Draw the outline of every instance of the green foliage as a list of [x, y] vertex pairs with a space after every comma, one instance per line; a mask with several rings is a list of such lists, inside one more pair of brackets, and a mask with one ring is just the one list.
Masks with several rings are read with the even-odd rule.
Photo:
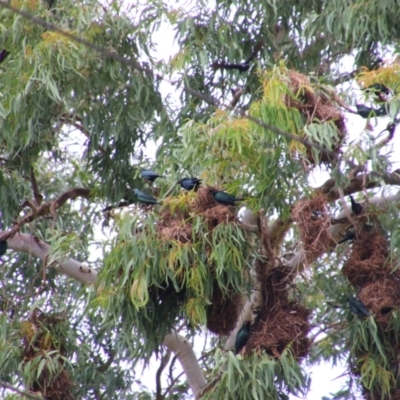
[[[164, 202], [161, 212], [144, 212], [137, 208], [131, 213], [124, 214], [118, 221], [118, 234], [113, 243], [113, 248], [107, 256], [97, 284], [97, 292], [92, 304], [103, 308], [105, 321], [120, 321], [120, 315], [124, 315], [122, 322], [127, 332], [121, 339], [125, 346], [131, 346], [130, 341], [144, 341], [141, 350], [148, 358], [162, 339], [182, 318], [193, 328], [197, 328], [206, 323], [206, 310], [211, 302], [215, 280], [225, 297], [238, 293], [245, 294], [248, 290], [248, 277], [253, 257], [257, 255], [248, 243], [247, 235], [237, 223], [221, 223], [212, 230], [208, 231], [206, 222], [201, 214], [192, 213], [185, 220], [181, 219], [185, 201], [190, 201], [183, 194], [180, 207], [176, 201]], [[172, 218], [168, 225], [178, 224], [172, 233], [166, 228], [163, 232], [160, 220], [168, 212]], [[175, 239], [181, 229], [189, 239], [183, 241]], [[132, 336], [128, 331], [133, 325]]]
[[265, 354], [255, 354], [247, 358], [238, 357], [231, 352], [225, 353], [218, 350], [215, 354], [216, 360], [215, 373], [217, 376], [216, 381], [209, 384], [210, 387], [206, 387], [202, 399], [230, 399], [234, 397], [238, 399], [279, 399], [286, 393], [292, 393], [300, 395], [304, 395], [307, 391], [308, 379], [302, 372], [298, 364], [292, 356], [288, 348], [278, 360]]
[[[146, 146], [158, 139], [157, 160], [150, 165], [169, 177], [153, 186], [161, 196], [179, 191], [168, 186], [182, 176], [193, 175], [246, 199], [246, 206], [257, 212], [262, 209], [270, 222], [287, 223], [291, 206], [314, 190], [302, 162], [310, 150], [245, 118], [246, 114], [293, 135], [303, 137], [334, 150], [340, 136], [335, 121], [310, 117], [284, 100], [303, 104], [307, 92], [329, 100], [335, 86], [336, 96], [344, 95], [349, 106], [360, 93], [352, 87], [342, 94], [335, 84], [353, 79], [362, 88], [381, 83], [391, 90], [386, 106], [392, 122], [399, 112], [399, 64], [378, 68], [377, 58], [398, 52], [400, 9], [396, 0], [268, 1], [250, 2], [218, 0], [215, 4], [195, 3], [191, 9], [175, 8], [156, 0], [130, 6], [115, 1], [105, 5], [92, 1], [56, 0], [50, 9], [47, 1], [14, 0], [10, 4], [106, 50], [131, 60], [130, 66], [1, 7], [0, 12], [0, 48], [11, 52], [0, 64], [0, 204], [2, 231], [32, 211], [33, 221], [20, 227], [21, 231], [52, 244], [49, 258], [44, 262], [10, 247], [0, 262], [0, 379], [19, 387], [33, 382], [47, 369], [56, 374], [60, 362], [68, 368], [75, 398], [142, 399], [155, 397], [150, 390], [137, 382], [135, 366], [153, 361], [167, 332], [182, 326], [190, 342], [204, 325], [216, 282], [225, 296], [250, 293], [251, 264], [258, 255], [259, 239], [244, 232], [237, 223], [221, 224], [210, 232], [202, 215], [190, 211], [195, 193], [167, 198], [163, 206], [147, 212], [135, 207], [123, 213], [116, 226], [106, 227], [102, 211], [105, 201], [115, 205], [135, 187], [143, 187], [137, 173], [140, 166], [150, 167]], [[323, 361], [349, 364], [349, 385], [331, 398], [352, 397], [355, 381], [377, 397], [387, 398], [395, 386], [394, 352], [400, 327], [398, 310], [394, 310], [386, 332], [371, 318], [363, 322], [350, 313], [345, 298], [357, 291], [347, 283], [340, 269], [352, 247], [340, 246], [334, 251], [326, 253], [295, 281], [296, 289], [289, 292], [312, 311], [312, 350], [306, 361], [313, 365]], [[279, 360], [260, 353], [245, 358], [218, 351], [216, 361], [211, 356], [224, 339], [211, 337], [200, 361], [209, 374], [210, 390], [203, 398], [283, 398], [287, 392], [306, 396], [309, 381], [287, 348]], [[21, 325], [37, 307], [44, 313], [64, 312], [68, 330], [46, 332], [48, 338], [62, 337], [66, 354], [44, 352], [26, 361], [20, 335]], [[344, 156], [374, 172], [367, 185], [382, 184], [382, 176], [394, 170], [389, 146], [376, 146], [380, 136], [361, 128], [360, 137], [351, 142], [344, 138]], [[89, 200], [68, 200], [55, 214], [36, 218], [33, 208], [20, 209], [25, 199], [32, 200], [33, 173], [44, 202], [52, 201], [72, 187], [88, 187], [95, 195]], [[95, 292], [61, 275], [55, 267], [63, 257], [72, 257], [101, 271]], [[390, 241], [391, 261], [396, 270], [400, 242], [397, 207], [389, 207], [380, 219]], [[179, 49], [169, 62], [160, 60], [154, 45], [171, 46], [154, 36], [162, 21], [173, 29]], [[210, 68], [214, 61], [239, 62], [249, 57], [260, 38], [266, 43], [245, 73]], [[172, 215], [185, 215], [176, 228], [185, 229], [186, 241], [159, 235], [165, 209]], [[283, 265], [292, 257], [298, 237], [296, 230], [288, 230], [281, 246], [273, 249]], [[325, 166], [336, 188], [348, 185], [348, 168], [344, 162]], [[172, 386], [165, 397], [180, 399], [187, 397], [188, 385], [169, 377]], [[288, 81], [288, 70], [306, 74], [310, 83], [293, 91]], [[349, 54], [354, 56], [356, 73], [339, 74], [339, 61]], [[231, 93], [239, 87], [244, 92], [232, 111]], [[366, 101], [382, 102], [376, 95], [363, 91]], [[321, 151], [312, 149], [313, 160], [321, 161]], [[4, 390], [4, 398], [21, 398]], [[378, 119], [372, 117], [368, 123], [375, 126]]]

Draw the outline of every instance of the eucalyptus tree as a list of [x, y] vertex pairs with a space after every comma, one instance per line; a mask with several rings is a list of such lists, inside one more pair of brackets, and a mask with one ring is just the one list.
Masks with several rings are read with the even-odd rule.
[[[23, 0], [9, 3], [0, 1], [0, 159], [1, 263], [0, 383], [7, 398], [92, 399], [176, 398], [241, 399], [287, 398], [291, 394], [306, 395], [310, 382], [304, 366], [323, 360], [347, 365], [348, 383], [338, 395], [350, 399], [359, 389], [366, 398], [399, 398], [400, 389], [397, 381], [399, 314], [398, 232], [399, 174], [395, 167], [398, 156], [392, 147], [398, 121], [400, 64], [396, 61], [400, 9], [396, 1], [218, 2], [177, 7], [154, 1], [136, 4]], [[154, 36], [160, 28], [173, 30], [179, 49], [169, 60], [158, 60]], [[357, 114], [361, 126], [357, 140], [350, 140], [345, 113]], [[214, 194], [222, 190], [243, 201], [244, 208], [215, 201]], [[142, 384], [141, 369], [157, 367], [153, 389]], [[195, 191], [181, 191], [177, 183], [187, 176], [201, 180]], [[234, 355], [235, 336], [242, 326], [249, 328], [244, 347]], [[352, 314], [346, 299], [351, 298], [366, 309], [362, 316]], [[194, 339], [207, 337], [205, 349], [198, 355], [190, 345]], [[166, 177], [153, 182], [141, 179], [143, 168]], [[312, 187], [311, 177], [322, 171], [329, 176], [320, 187]], [[355, 194], [362, 212], [353, 213], [347, 195]], [[148, 157], [146, 147], [158, 143], [155, 162]], [[137, 193], [157, 200], [145, 205], [138, 202]], [[384, 132], [380, 132], [376, 122], [386, 116]], [[344, 59], [350, 67], [346, 72], [339, 67]], [[179, 361], [184, 375], [173, 371]]]

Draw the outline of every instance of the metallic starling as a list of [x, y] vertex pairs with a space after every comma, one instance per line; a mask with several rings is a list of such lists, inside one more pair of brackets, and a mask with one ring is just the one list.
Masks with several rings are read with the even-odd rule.
[[153, 197], [152, 196], [145, 193], [138, 189], [133, 189], [134, 194], [135, 194], [138, 201], [139, 202], [146, 205], [155, 204], [161, 204]]
[[235, 69], [239, 70], [240, 72], [244, 72], [248, 71], [250, 67], [250, 63], [257, 55], [264, 45], [264, 40], [259, 40], [261, 41], [258, 41], [253, 50], [252, 54], [243, 62], [238, 64], [232, 63], [219, 62], [215, 62], [210, 66], [214, 69], [226, 69], [230, 70]]
[[369, 311], [367, 309], [364, 304], [353, 296], [349, 296], [347, 299], [351, 311], [358, 316], [363, 317], [369, 317], [370, 315]]
[[201, 183], [201, 180], [195, 177], [190, 177], [192, 178], [186, 177], [179, 180], [178, 180], [177, 184], [180, 184], [181, 187], [189, 191], [193, 190], [196, 192], [198, 188]]
[[160, 175], [150, 170], [146, 170], [142, 169], [141, 172], [141, 177], [146, 180], [150, 182], [154, 182], [158, 177], [164, 178], [165, 176]]
[[218, 190], [214, 189], [210, 189], [209, 191], [213, 196], [215, 201], [220, 204], [225, 205], [231, 205], [235, 206], [235, 202], [245, 200], [241, 198], [237, 198], [223, 191]]
[[237, 355], [247, 343], [249, 339], [251, 334], [250, 330], [251, 326], [251, 321], [245, 321], [242, 326], [240, 330], [238, 331], [235, 342], [235, 351]]
[[357, 203], [354, 199], [352, 195], [349, 195], [351, 202], [351, 207], [352, 211], [356, 216], [361, 215], [363, 210], [363, 206], [359, 203]]

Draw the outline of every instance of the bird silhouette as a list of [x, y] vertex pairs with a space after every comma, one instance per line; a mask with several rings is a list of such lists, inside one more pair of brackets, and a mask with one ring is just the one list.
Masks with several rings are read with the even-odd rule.
[[368, 93], [373, 94], [380, 97], [383, 96], [388, 96], [391, 92], [391, 91], [388, 87], [383, 84], [377, 83], [376, 83], [362, 89], [364, 91]]
[[7, 241], [3, 240], [4, 241], [0, 241], [0, 257], [4, 255], [6, 252], [8, 248], [8, 246]]
[[235, 351], [237, 355], [247, 343], [251, 335], [251, 330], [250, 332], [251, 326], [251, 321], [245, 321], [240, 329], [237, 334], [235, 341]]
[[216, 202], [223, 205], [230, 205], [235, 206], [237, 201], [241, 201], [245, 199], [241, 198], [237, 198], [223, 191], [218, 190], [214, 189], [209, 189], [209, 190], [213, 197]]
[[192, 178], [186, 177], [177, 181], [177, 184], [180, 184], [181, 187], [189, 191], [193, 190], [196, 192], [198, 188], [201, 183], [201, 180], [195, 177], [190, 177]]
[[363, 206], [359, 203], [357, 203], [354, 199], [352, 195], [349, 195], [351, 202], [351, 208], [353, 213], [357, 216], [362, 214], [363, 210]]
[[2, 49], [4, 50], [0, 50], [0, 63], [2, 63], [10, 53], [11, 52], [6, 51], [8, 50]]
[[353, 296], [348, 296], [347, 301], [349, 302], [349, 306], [351, 311], [358, 316], [363, 317], [369, 317], [370, 315], [369, 311], [361, 301], [357, 299]]
[[225, 69], [229, 70], [236, 69], [240, 71], [240, 72], [244, 72], [248, 71], [250, 67], [250, 63], [257, 55], [264, 45], [264, 41], [263, 40], [259, 40], [256, 45], [255, 45], [252, 53], [244, 62], [240, 63], [215, 62], [210, 66], [214, 69]]
[[139, 202], [146, 205], [155, 204], [162, 204], [155, 199], [155, 198], [150, 195], [147, 194], [136, 188], [134, 190], [133, 188], [134, 195], [135, 194], [138, 201]]
[[364, 104], [356, 104], [357, 112], [358, 115], [365, 119], [369, 118], [370, 114], [371, 116], [375, 115], [377, 117], [381, 116], [388, 115], [388, 111], [386, 107], [383, 105], [377, 109], [363, 105]]
[[356, 238], [356, 236], [354, 230], [349, 230], [337, 244], [340, 244], [350, 240], [354, 241]]
[[163, 178], [166, 176], [160, 175], [150, 170], [141, 169], [141, 177], [146, 180], [150, 182], [154, 182], [157, 178]]

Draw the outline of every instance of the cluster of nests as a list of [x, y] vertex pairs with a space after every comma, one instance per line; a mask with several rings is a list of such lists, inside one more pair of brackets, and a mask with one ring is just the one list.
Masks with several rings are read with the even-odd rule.
[[[293, 107], [299, 110], [302, 115], [306, 118], [306, 125], [313, 122], [324, 123], [332, 120], [337, 129], [337, 137], [332, 138], [333, 148], [329, 149], [334, 152], [339, 149], [346, 133], [346, 128], [343, 114], [338, 110], [337, 105], [330, 97], [314, 90], [308, 78], [304, 75], [294, 70], [289, 70], [287, 76], [289, 81], [288, 87], [294, 96], [289, 95], [285, 95], [285, 104], [289, 107]], [[306, 145], [307, 149], [306, 154], [308, 161], [316, 164], [321, 162], [328, 163], [333, 161], [327, 153], [321, 153], [318, 155], [319, 161], [314, 157], [312, 148]]]
[[351, 284], [358, 289], [358, 297], [373, 314], [376, 321], [384, 328], [388, 326], [392, 311], [400, 306], [400, 293], [399, 289], [400, 277], [400, 271], [395, 269], [391, 262], [388, 261], [389, 253], [389, 243], [383, 232], [377, 219], [372, 217], [368, 218], [362, 215], [355, 220], [356, 239], [352, 247], [352, 251], [349, 257], [344, 264], [342, 272]]
[[[388, 261], [389, 251], [389, 243], [382, 230], [379, 220], [371, 215], [353, 216], [356, 239], [352, 247], [351, 253], [344, 264], [342, 271], [348, 280], [358, 291], [359, 298], [374, 315], [376, 321], [383, 326], [387, 326], [392, 310], [400, 305], [400, 293], [398, 289], [400, 281], [400, 272]], [[306, 260], [313, 260], [337, 244], [328, 231], [331, 225], [331, 219], [327, 205], [327, 198], [320, 194], [311, 199], [298, 202], [292, 211], [292, 216], [298, 227], [300, 236], [305, 252]]]
[[[217, 188], [207, 186], [201, 186], [195, 194], [195, 197], [186, 202], [183, 207], [174, 209], [167, 207], [161, 209], [161, 213], [157, 227], [157, 233], [162, 240], [169, 241], [176, 241], [182, 243], [190, 243], [196, 239], [193, 235], [193, 228], [194, 216], [200, 216], [207, 228], [208, 232], [212, 232], [218, 225], [238, 222], [234, 207], [218, 204], [214, 199], [210, 191]], [[207, 327], [210, 331], [219, 335], [228, 335], [234, 328], [240, 312], [240, 294], [233, 292], [229, 295], [229, 288], [223, 292], [215, 280], [214, 282], [211, 303], [207, 309]], [[185, 295], [182, 290], [178, 293], [174, 290], [170, 290], [168, 284], [164, 291], [154, 287], [154, 294], [151, 287], [148, 294], [153, 298], [157, 297], [157, 304], [170, 302], [168, 301], [184, 302]]]
[[[343, 266], [342, 272], [352, 286], [357, 289], [359, 298], [373, 316], [380, 329], [380, 333], [391, 345], [393, 353], [389, 358], [390, 365], [397, 366], [400, 349], [397, 333], [391, 327], [390, 322], [392, 311], [400, 309], [400, 272], [390, 260], [389, 242], [377, 217], [372, 214], [362, 214], [353, 217], [355, 238], [350, 254]], [[326, 199], [322, 194], [311, 199], [298, 202], [292, 211], [292, 217], [297, 224], [306, 255], [306, 259], [314, 259], [328, 249], [333, 247], [336, 243], [329, 233], [330, 223], [330, 217]], [[390, 398], [400, 400], [400, 389], [391, 393]], [[298, 322], [298, 338], [302, 337], [302, 331]], [[358, 354], [357, 358], [361, 360], [369, 354]], [[366, 389], [365, 396], [372, 399], [370, 391]], [[359, 367], [354, 367], [354, 374], [359, 375]], [[381, 398], [381, 393], [375, 393], [373, 398]]]
[[[49, 337], [49, 333], [53, 332], [58, 325], [65, 324], [65, 318], [60, 315], [47, 315], [36, 309], [33, 311], [29, 320], [22, 323], [21, 336], [23, 337], [24, 349], [24, 364], [38, 357], [42, 357], [42, 359], [48, 359], [48, 353], [54, 351], [53, 357], [60, 355], [66, 355], [66, 350], [62, 340], [59, 336]], [[29, 390], [42, 393], [45, 398], [51, 400], [71, 400], [74, 398], [71, 393], [71, 388], [73, 385], [68, 372], [64, 367], [64, 363], [60, 358], [57, 360], [58, 366], [54, 372], [54, 362], [52, 365], [52, 371], [45, 365], [38, 377], [36, 371], [31, 371], [35, 377], [30, 385]], [[40, 363], [35, 365], [41, 365]]]

